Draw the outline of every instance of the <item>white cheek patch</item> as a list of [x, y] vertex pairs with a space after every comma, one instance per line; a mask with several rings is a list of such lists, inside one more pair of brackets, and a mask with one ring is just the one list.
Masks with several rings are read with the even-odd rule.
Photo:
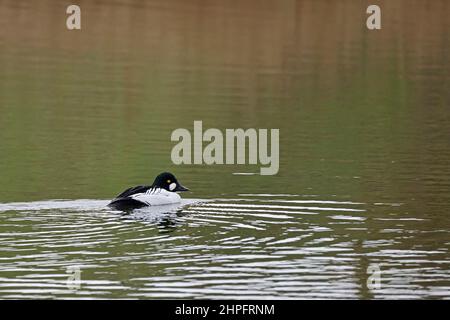
[[174, 182], [170, 184], [169, 187], [170, 191], [173, 191], [176, 187], [177, 186], [176, 183], [174, 183]]

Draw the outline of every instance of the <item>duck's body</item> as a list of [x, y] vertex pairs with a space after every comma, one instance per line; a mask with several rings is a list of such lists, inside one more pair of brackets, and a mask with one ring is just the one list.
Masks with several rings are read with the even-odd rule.
[[125, 211], [149, 206], [157, 206], [178, 203], [181, 201], [181, 197], [175, 192], [180, 191], [187, 191], [188, 189], [182, 186], [172, 174], [168, 173], [159, 174], [152, 185], [144, 186], [138, 186], [127, 189], [110, 202], [108, 206], [112, 208]]

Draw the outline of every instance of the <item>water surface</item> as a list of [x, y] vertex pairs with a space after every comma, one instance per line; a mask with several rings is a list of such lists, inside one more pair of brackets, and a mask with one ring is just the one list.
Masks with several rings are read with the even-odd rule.
[[[112, 2], [92, 1], [82, 4], [82, 31], [67, 31], [65, 25], [67, 1], [2, 1], [0, 19], [0, 298], [256, 298], [260, 299], [299, 298], [450, 298], [450, 90], [450, 7], [448, 1], [381, 1], [383, 23], [381, 31], [368, 31], [365, 27], [367, 1], [149, 1], [144, 3], [120, 0]], [[275, 176], [241, 174], [259, 172], [259, 166], [241, 165], [214, 166], [172, 165], [170, 133], [177, 128], [192, 129], [194, 120], [202, 120], [204, 128], [280, 128], [280, 172]], [[158, 172], [170, 170], [190, 189], [181, 205], [124, 215], [106, 208], [107, 201], [129, 186], [150, 183]], [[381, 289], [369, 290], [367, 269], [375, 264], [381, 268]], [[81, 269], [81, 287], [75, 291], [67, 287], [68, 272], [73, 266]]]

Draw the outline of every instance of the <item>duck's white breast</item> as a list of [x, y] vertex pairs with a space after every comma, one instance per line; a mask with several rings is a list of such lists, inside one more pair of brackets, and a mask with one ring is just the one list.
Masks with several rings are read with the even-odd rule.
[[150, 206], [154, 206], [170, 204], [178, 203], [181, 201], [181, 197], [177, 193], [168, 191], [164, 189], [151, 189], [144, 193], [140, 193], [132, 195], [131, 194], [131, 198], [144, 203]]

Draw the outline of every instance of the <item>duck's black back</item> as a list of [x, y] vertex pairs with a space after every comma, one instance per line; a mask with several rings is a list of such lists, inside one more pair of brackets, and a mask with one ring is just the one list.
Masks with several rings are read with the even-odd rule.
[[110, 207], [119, 210], [126, 211], [138, 208], [145, 206], [145, 204], [130, 197], [132, 195], [139, 193], [144, 193], [152, 187], [150, 186], [135, 186], [137, 187], [132, 187], [124, 191], [120, 194], [107, 205]]
[[151, 186], [135, 186], [137, 187], [132, 187], [124, 191], [116, 197], [116, 199], [129, 197], [130, 196], [134, 194], [140, 193], [144, 193], [148, 190], [149, 190]]

